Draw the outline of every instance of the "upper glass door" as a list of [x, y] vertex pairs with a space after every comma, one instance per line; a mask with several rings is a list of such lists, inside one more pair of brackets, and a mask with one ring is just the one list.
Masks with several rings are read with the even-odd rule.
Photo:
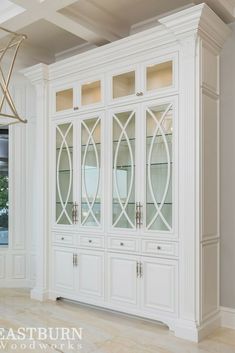
[[98, 81], [92, 81], [81, 84], [81, 104], [83, 107], [87, 107], [87, 106], [96, 104], [101, 103], [102, 99], [102, 84], [101, 80], [96, 80]]
[[146, 231], [163, 231], [170, 232], [172, 231], [173, 219], [172, 215], [173, 207], [172, 181], [173, 161], [172, 145], [173, 137], [173, 106], [171, 103], [167, 104], [148, 106], [145, 110], [145, 116], [146, 132], [145, 136], [146, 146], [146, 171], [145, 222]]
[[101, 223], [101, 149], [101, 117], [83, 119], [81, 122], [81, 144], [80, 148], [81, 152], [81, 164], [80, 168], [81, 174], [81, 219], [80, 224], [84, 227], [100, 227]]
[[112, 167], [113, 171], [112, 182], [112, 224], [113, 228], [121, 228], [136, 229], [136, 198], [135, 194], [136, 180], [136, 111], [131, 109], [123, 112], [112, 113], [112, 134], [113, 138], [112, 142], [113, 146], [112, 159]]
[[74, 222], [73, 215], [74, 217], [73, 202], [73, 123], [64, 123], [56, 126], [56, 210], [55, 214], [56, 224], [65, 225], [73, 224]]
[[68, 87], [70, 88], [62, 88], [61, 90], [57, 90], [55, 93], [55, 111], [56, 113], [60, 113], [67, 110], [72, 110], [74, 106], [74, 91], [73, 87]]

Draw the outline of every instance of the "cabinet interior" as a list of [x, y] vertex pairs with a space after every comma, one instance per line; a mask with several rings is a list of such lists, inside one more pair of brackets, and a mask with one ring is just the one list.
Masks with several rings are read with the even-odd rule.
[[85, 84], [82, 85], [81, 90], [81, 99], [82, 105], [87, 105], [97, 103], [101, 101], [101, 83], [99, 80], [94, 82], [89, 82]]
[[73, 89], [71, 88], [69, 89], [68, 89], [56, 92], [56, 112], [74, 108], [73, 107]]
[[131, 71], [131, 72], [124, 73], [119, 75], [113, 76], [113, 99], [127, 96], [134, 94], [135, 94], [135, 71]]
[[147, 67], [146, 71], [147, 91], [171, 86], [173, 81], [173, 68], [172, 61], [169, 61], [158, 64], [152, 65]]

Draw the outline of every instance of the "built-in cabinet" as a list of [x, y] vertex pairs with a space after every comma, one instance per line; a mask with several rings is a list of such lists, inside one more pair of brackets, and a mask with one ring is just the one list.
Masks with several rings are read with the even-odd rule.
[[[44, 278], [45, 266], [49, 264], [50, 278], [47, 296], [52, 299], [62, 297], [164, 322], [180, 337], [197, 341], [219, 325], [219, 196], [219, 139], [219, 52], [228, 33], [227, 27], [204, 3], [160, 19], [157, 27], [49, 66], [31, 68], [26, 73], [37, 86], [38, 94], [38, 114], [45, 112], [43, 126], [48, 126], [48, 149], [42, 149], [48, 168], [42, 175], [45, 191], [42, 197], [46, 211], [41, 214], [49, 219], [50, 229], [38, 239], [40, 255], [48, 246], [48, 261], [39, 261], [40, 279]], [[42, 69], [42, 82], [38, 82], [39, 73]], [[34, 292], [40, 292], [40, 282]]]

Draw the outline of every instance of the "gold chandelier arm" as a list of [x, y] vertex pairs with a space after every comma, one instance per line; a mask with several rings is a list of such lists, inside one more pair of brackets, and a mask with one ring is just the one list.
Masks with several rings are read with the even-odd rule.
[[[16, 108], [15, 104], [9, 90], [9, 86], [17, 56], [20, 46], [27, 37], [26, 35], [13, 32], [2, 27], [0, 29], [4, 31], [8, 34], [13, 36], [10, 38], [7, 45], [0, 49], [0, 89], [2, 92], [2, 96], [0, 100], [0, 125], [10, 125], [19, 122], [27, 123], [27, 119], [22, 119], [19, 115]], [[6, 72], [6, 68], [3, 69], [2, 64], [3, 58], [9, 49], [11, 49], [14, 48], [10, 61], [8, 70]], [[10, 113], [2, 112], [6, 105], [7, 110], [11, 110], [12, 114]], [[10, 119], [14, 119], [16, 121], [11, 121]], [[2, 117], [2, 122], [1, 120]]]

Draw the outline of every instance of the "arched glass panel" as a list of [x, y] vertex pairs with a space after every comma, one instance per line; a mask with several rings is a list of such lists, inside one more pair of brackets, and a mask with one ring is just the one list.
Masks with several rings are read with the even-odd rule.
[[167, 231], [172, 231], [172, 168], [173, 164], [172, 157], [172, 138], [173, 134], [172, 115], [172, 104], [163, 105], [147, 108], [146, 115], [146, 159], [147, 163], [146, 168], [147, 181], [146, 200], [146, 226], [148, 230]]

